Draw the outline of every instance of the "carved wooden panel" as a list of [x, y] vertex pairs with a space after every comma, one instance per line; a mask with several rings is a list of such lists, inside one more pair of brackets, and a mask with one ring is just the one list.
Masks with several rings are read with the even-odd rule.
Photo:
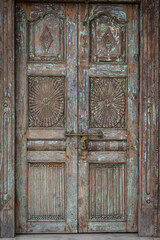
[[93, 128], [125, 128], [126, 124], [125, 125], [126, 111], [126, 79], [124, 78], [100, 78], [96, 77], [98, 78], [90, 78], [90, 106], [89, 104], [90, 110], [90, 127]]
[[[16, 12], [17, 19], [16, 24], [16, 114], [17, 118], [16, 125], [16, 140], [17, 144], [16, 165], [16, 197], [17, 201], [16, 208], [16, 229], [17, 233], [34, 233], [77, 232], [77, 139], [75, 138], [68, 140], [65, 135], [65, 131], [73, 131], [77, 132], [77, 120], [76, 116], [77, 106], [77, 61], [75, 61], [77, 54], [77, 6], [74, 4], [63, 4], [49, 3], [45, 4], [40, 2], [37, 4], [17, 3]], [[65, 50], [67, 48], [67, 59]], [[66, 31], [69, 35], [64, 35]]]
[[[138, 206], [137, 202], [138, 196], [138, 116], [139, 77], [138, 72], [139, 68], [138, 64], [139, 42], [139, 16], [138, 5], [134, 4], [95, 4], [89, 3], [88, 15], [84, 4], [79, 6], [79, 27], [80, 31], [79, 36], [79, 50], [78, 61], [79, 67], [78, 71], [79, 77], [79, 129], [86, 134], [86, 150], [80, 149], [79, 159], [79, 209], [78, 213], [79, 219], [79, 232], [137, 232], [138, 228], [138, 216], [137, 218]], [[95, 135], [102, 133], [101, 137]]]
[[29, 82], [29, 100], [28, 98], [29, 104], [29, 127], [64, 127], [64, 123], [65, 97], [65, 78], [63, 77], [48, 77], [34, 76], [30, 76], [28, 80]]
[[49, 221], [56, 220], [64, 220], [65, 200], [65, 167], [63, 163], [29, 163], [28, 186], [28, 221], [40, 220], [45, 221], [45, 220]]
[[37, 10], [36, 8], [33, 12], [32, 10], [31, 20], [30, 18], [28, 24], [29, 44], [28, 46], [29, 50], [29, 60], [32, 61], [60, 61], [64, 60], [65, 54], [65, 22], [64, 15], [60, 14], [55, 11], [58, 10], [48, 6], [48, 8], [43, 8], [39, 14], [39, 15], [33, 18], [33, 16], [37, 14]]
[[125, 172], [125, 164], [115, 163], [116, 164], [108, 163], [102, 163], [100, 164], [90, 164], [90, 219], [100, 221], [100, 220], [111, 221], [119, 221], [117, 220], [124, 221], [125, 219], [125, 177], [126, 179]]
[[[140, 197], [139, 206], [139, 235], [144, 236], [158, 236], [160, 235], [158, 198], [159, 198], [158, 165], [158, 98], [158, 84], [159, 80], [158, 75], [158, 63], [159, 53], [158, 49], [159, 41], [159, 1], [141, 0], [128, 0], [127, 2], [134, 3], [140, 2], [141, 6], [141, 31], [142, 35], [140, 39], [141, 41], [141, 84], [140, 91], [141, 89], [140, 124], [140, 141], [141, 145], [140, 152], [140, 189], [139, 193]], [[1, 187], [0, 191], [1, 195], [0, 227], [0, 235], [5, 238], [10, 237], [14, 237], [14, 165], [14, 92], [14, 32], [14, 0], [0, 0], [0, 31], [1, 35], [0, 44], [0, 89], [1, 107], [0, 105], [1, 117], [0, 125], [1, 133], [1, 148], [2, 152], [1, 157]], [[30, 17], [34, 19], [41, 15], [42, 11], [37, 8], [37, 11], [33, 11]], [[128, 15], [131, 20], [134, 15], [134, 4], [129, 4], [128, 9], [132, 5]], [[97, 222], [93, 229], [90, 224], [88, 227], [84, 220], [80, 221], [86, 224], [88, 231], [98, 231]], [[126, 3], [127, 0], [109, 0], [109, 2], [121, 2]], [[137, 18], [135, 18], [131, 27], [133, 33]], [[27, 0], [27, 2], [37, 2], [40, 8], [39, 0]], [[84, 8], [79, 17], [87, 15]], [[68, 12], [74, 16], [75, 11], [71, 8]], [[104, 0], [101, 1], [93, 0], [94, 3], [108, 2]], [[85, 196], [79, 200], [85, 204]], [[133, 64], [129, 69], [133, 75]], [[133, 157], [134, 145], [130, 151]], [[60, 231], [58, 222], [55, 228]], [[72, 23], [71, 29], [73, 33], [74, 28]], [[8, 108], [7, 103], [11, 107], [8, 113]], [[17, 2], [26, 2], [26, 0], [20, 0]], [[137, 55], [134, 55], [134, 61], [136, 61]], [[85, 31], [81, 31], [81, 34], [86, 34]], [[23, 45], [23, 49], [26, 55], [25, 48]], [[23, 160], [19, 154], [20, 161]], [[27, 231], [34, 231], [28, 228]], [[48, 0], [43, 0], [43, 2], [48, 2]], [[113, 4], [115, 9], [117, 4]], [[94, 7], [97, 9], [99, 4]], [[110, 39], [107, 44], [110, 45]], [[111, 222], [109, 222], [109, 227], [111, 226]], [[6, 166], [9, 167], [7, 172]], [[20, 182], [24, 183], [21, 178]], [[22, 132], [20, 128], [19, 134]], [[98, 227], [102, 229], [102, 225]], [[21, 60], [18, 65], [21, 65]], [[117, 136], [114, 131], [114, 136]], [[131, 146], [128, 140], [129, 147]], [[23, 146], [26, 144], [23, 141]], [[22, 210], [21, 215], [24, 215]], [[24, 167], [24, 160], [22, 163]], [[73, 218], [72, 220], [72, 225], [73, 227]], [[34, 132], [31, 133], [35, 136]], [[74, 0], [72, 2], [78, 2]], [[124, 136], [122, 132], [121, 136]]]
[[91, 62], [111, 62], [124, 63], [126, 60], [127, 53], [126, 44], [127, 43], [126, 38], [126, 25], [124, 21], [120, 21], [114, 17], [109, 14], [109, 12], [103, 11], [93, 18], [90, 23], [90, 58]]

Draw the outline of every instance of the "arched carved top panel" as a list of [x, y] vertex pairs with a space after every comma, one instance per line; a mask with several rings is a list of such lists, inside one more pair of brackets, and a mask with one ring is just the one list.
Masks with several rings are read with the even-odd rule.
[[26, 30], [25, 34], [27, 43], [28, 55], [28, 61], [54, 61], [63, 62], [65, 58], [65, 35], [66, 37], [65, 30], [65, 8], [64, 4], [28, 4], [22, 3], [17, 6], [17, 22], [21, 22], [23, 17], [23, 21], [26, 25]]
[[50, 13], [45, 15], [41, 18], [35, 21], [29, 22], [29, 60], [32, 61], [62, 61], [64, 58], [64, 44], [65, 30], [65, 26], [64, 19], [53, 14], [54, 13]]
[[93, 62], [104, 62], [125, 63], [126, 61], [126, 50], [127, 52], [126, 46], [127, 42], [126, 37], [126, 21], [123, 20], [121, 21], [112, 16], [108, 13], [106, 11], [98, 14], [98, 13], [90, 17], [89, 22], [90, 20], [90, 61]]

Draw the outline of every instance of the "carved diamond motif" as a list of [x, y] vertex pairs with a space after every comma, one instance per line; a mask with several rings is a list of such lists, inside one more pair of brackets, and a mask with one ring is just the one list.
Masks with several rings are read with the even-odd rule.
[[48, 52], [49, 49], [53, 41], [53, 38], [47, 26], [45, 26], [45, 27], [42, 34], [40, 38], [41, 43], [45, 51]]
[[102, 38], [102, 45], [108, 50], [106, 51], [110, 51], [112, 47], [116, 44], [116, 42], [115, 38], [114, 38], [112, 33], [109, 27], [108, 27], [105, 33]]
[[125, 19], [122, 22], [117, 19], [113, 16], [106, 12], [103, 13], [105, 14], [99, 13], [99, 16], [90, 21], [90, 61], [93, 62], [107, 62], [124, 63], [126, 60], [126, 29], [127, 27]]
[[62, 77], [29, 77], [29, 127], [63, 127], [64, 125], [64, 78]]
[[107, 78], [91, 78], [90, 81], [90, 127], [97, 128], [124, 128], [125, 126], [125, 104], [126, 106], [125, 99], [125, 79]]

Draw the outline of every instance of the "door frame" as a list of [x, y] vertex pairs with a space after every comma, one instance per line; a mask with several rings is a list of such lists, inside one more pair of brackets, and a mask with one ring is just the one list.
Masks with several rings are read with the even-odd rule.
[[[159, 21], [159, 13], [160, 9], [159, 0], [91, 0], [90, 3], [138, 3], [140, 7], [140, 62], [139, 75], [140, 83], [139, 140], [139, 195], [138, 218], [138, 232], [139, 236], [160, 236], [160, 203], [158, 200], [160, 197], [160, 175], [159, 152], [159, 113], [160, 109], [159, 104]], [[15, 13], [15, 2], [39, 2], [39, 0], [0, 0], [0, 37], [0, 70], [0, 155], [0, 237], [7, 238], [15, 236], [15, 96]], [[84, 0], [43, 0], [43, 2], [50, 2], [54, 3], [63, 2], [84, 2]]]

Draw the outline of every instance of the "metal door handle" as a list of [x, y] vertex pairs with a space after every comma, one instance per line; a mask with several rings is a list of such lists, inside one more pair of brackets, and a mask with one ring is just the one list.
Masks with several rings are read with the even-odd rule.
[[81, 137], [81, 150], [86, 150], [87, 148], [87, 141], [86, 136], [82, 136], [84, 137]]
[[80, 136], [81, 138], [81, 150], [86, 150], [87, 148], [87, 136], [88, 136], [103, 137], [103, 133], [101, 132], [97, 134], [92, 134], [86, 133], [88, 134], [82, 133], [66, 133], [65, 135], [68, 137], [76, 136]]

